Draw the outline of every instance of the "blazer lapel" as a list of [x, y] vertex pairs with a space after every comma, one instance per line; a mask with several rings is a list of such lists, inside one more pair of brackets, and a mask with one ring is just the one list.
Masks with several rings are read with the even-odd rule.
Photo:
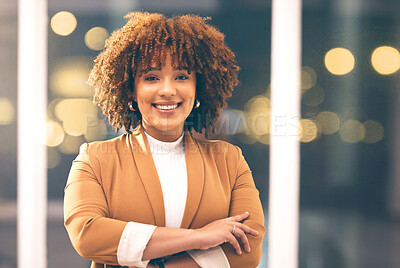
[[183, 218], [181, 224], [181, 228], [189, 228], [196, 213], [199, 206], [203, 191], [204, 183], [204, 161], [197, 143], [196, 142], [188, 131], [185, 131], [185, 155], [187, 171], [188, 188], [186, 204], [184, 213]]
[[150, 201], [154, 216], [155, 224], [156, 225], [161, 227], [165, 226], [165, 213], [162, 189], [152, 155], [146, 138], [141, 125], [133, 130], [130, 136], [130, 140], [132, 153], [140, 178], [143, 184]]

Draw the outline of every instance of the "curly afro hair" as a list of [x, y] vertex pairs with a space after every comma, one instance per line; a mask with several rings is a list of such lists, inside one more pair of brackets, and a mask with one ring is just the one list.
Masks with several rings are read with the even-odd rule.
[[[117, 133], [123, 127], [128, 133], [140, 123], [142, 118], [136, 104], [130, 97], [134, 91], [134, 77], [149, 71], [152, 62], [159, 67], [165, 63], [167, 52], [171, 53], [174, 67], [185, 68], [196, 73], [196, 98], [202, 103], [198, 109], [194, 109], [185, 121], [185, 125], [191, 133], [193, 129], [198, 133], [215, 131], [214, 126], [220, 112], [226, 105], [226, 100], [230, 97], [234, 87], [238, 84], [237, 74], [240, 68], [236, 65], [235, 54], [224, 44], [224, 35], [215, 28], [207, 23], [211, 18], [194, 15], [183, 15], [167, 18], [162, 14], [143, 12], [131, 12], [126, 15], [127, 23], [121, 28], [114, 31], [106, 42], [105, 48], [97, 57], [94, 62], [94, 66], [90, 73], [88, 83], [95, 88], [94, 102], [100, 107]], [[131, 102], [136, 111], [128, 109]]]

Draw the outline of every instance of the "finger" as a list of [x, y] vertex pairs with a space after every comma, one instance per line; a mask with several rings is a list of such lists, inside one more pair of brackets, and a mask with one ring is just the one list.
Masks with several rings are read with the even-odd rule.
[[255, 236], [258, 235], [258, 231], [244, 224], [239, 223], [235, 223], [236, 227], [242, 229], [244, 232]]
[[239, 222], [245, 219], [249, 216], [249, 212], [244, 212], [244, 213], [234, 216], [230, 217], [230, 219], [235, 221]]
[[234, 248], [237, 254], [240, 255], [242, 254], [242, 251], [239, 243], [235, 236], [231, 233], [229, 236], [229, 242]]
[[250, 252], [251, 248], [250, 250], [250, 245], [247, 237], [244, 231], [243, 230], [238, 228], [234, 235], [239, 239], [239, 237], [243, 245], [243, 247], [246, 252]]

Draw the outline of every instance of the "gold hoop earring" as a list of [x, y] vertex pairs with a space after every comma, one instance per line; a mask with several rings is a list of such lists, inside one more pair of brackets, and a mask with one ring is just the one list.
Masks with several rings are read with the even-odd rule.
[[200, 102], [197, 98], [196, 101], [195, 109], [196, 109], [200, 107]]
[[136, 111], [133, 107], [132, 103], [133, 105], [133, 101], [131, 101], [127, 104], [129, 105], [129, 109], [134, 112]]

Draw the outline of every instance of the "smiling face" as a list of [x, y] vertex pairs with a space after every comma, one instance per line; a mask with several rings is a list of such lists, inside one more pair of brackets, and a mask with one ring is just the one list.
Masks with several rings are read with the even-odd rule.
[[151, 67], [150, 71], [139, 76], [136, 75], [134, 84], [135, 90], [133, 98], [138, 103], [138, 107], [142, 117], [142, 124], [146, 132], [153, 137], [162, 141], [174, 141], [179, 138], [183, 130], [184, 122], [191, 112], [194, 104], [196, 93], [196, 75], [192, 72], [189, 74], [188, 70], [175, 68], [172, 65], [172, 58], [170, 54], [167, 54], [165, 65], [158, 69], [154, 63]]

